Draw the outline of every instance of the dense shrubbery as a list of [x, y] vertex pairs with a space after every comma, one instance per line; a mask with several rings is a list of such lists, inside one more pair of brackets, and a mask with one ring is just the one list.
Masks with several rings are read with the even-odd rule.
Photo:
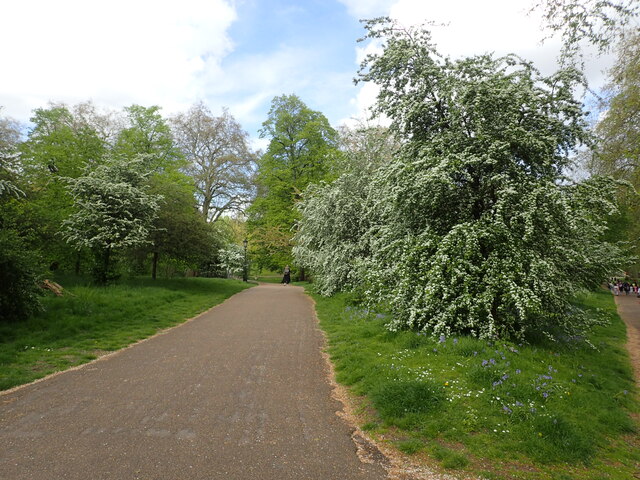
[[25, 244], [13, 230], [0, 228], [0, 320], [13, 321], [24, 319], [40, 309], [39, 297], [42, 290], [37, 286], [39, 267], [33, 253], [27, 250]]

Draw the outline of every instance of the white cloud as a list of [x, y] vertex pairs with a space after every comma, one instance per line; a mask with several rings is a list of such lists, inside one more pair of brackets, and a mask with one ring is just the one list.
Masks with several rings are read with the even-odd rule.
[[219, 69], [222, 58], [232, 50], [232, 43], [225, 32], [235, 19], [235, 10], [225, 0], [183, 0], [178, 4], [148, 0], [113, 0], [106, 2], [79, 0], [33, 0], [20, 2], [5, 2], [0, 9], [0, 56], [4, 73], [0, 88], [0, 105], [6, 105], [6, 114], [25, 120], [33, 108], [46, 105], [48, 100], [74, 102], [91, 99], [98, 103], [116, 108], [133, 103], [148, 105], [159, 104], [169, 111], [185, 107], [204, 94], [204, 73]]

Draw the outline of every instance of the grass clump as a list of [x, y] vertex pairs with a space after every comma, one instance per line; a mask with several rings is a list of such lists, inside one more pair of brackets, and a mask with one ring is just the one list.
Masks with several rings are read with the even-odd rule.
[[[342, 294], [329, 298], [314, 295], [321, 324], [328, 337], [330, 354], [340, 382], [350, 386], [355, 394], [366, 396], [377, 413], [369, 422], [397, 435], [398, 449], [406, 437], [427, 443], [429, 455], [439, 458], [443, 467], [461, 469], [480, 475], [492, 471], [500, 478], [541, 479], [578, 478], [588, 480], [606, 478], [622, 480], [632, 477], [640, 463], [637, 426], [631, 415], [639, 410], [635, 385], [624, 344], [626, 340], [624, 324], [617, 315], [611, 295], [607, 292], [596, 292], [577, 299], [579, 303], [611, 321], [608, 325], [596, 327], [588, 339], [573, 337], [554, 343], [543, 340], [528, 345], [504, 341], [490, 342], [469, 337], [436, 338], [410, 331], [390, 332], [384, 327], [391, 319], [379, 313], [370, 312], [349, 304], [349, 297]], [[456, 445], [455, 450], [437, 445]]]
[[441, 462], [442, 466], [447, 469], [461, 469], [466, 467], [469, 463], [469, 461], [466, 456], [461, 453], [445, 447], [436, 443], [431, 449], [430, 452], [434, 458]]
[[412, 455], [420, 451], [424, 450], [425, 446], [424, 442], [418, 439], [410, 439], [397, 442], [396, 446], [399, 450], [408, 455]]
[[204, 278], [159, 279], [154, 281], [149, 279], [131, 279], [106, 287], [89, 286], [82, 278], [62, 278], [56, 280], [65, 287], [66, 293], [63, 297], [47, 296], [42, 299], [45, 310], [21, 322], [11, 323], [0, 323], [0, 391], [38, 379], [51, 373], [93, 360], [103, 353], [120, 349], [134, 342], [152, 335], [161, 330], [178, 324], [206, 310], [251, 285], [238, 281]]
[[370, 391], [370, 397], [374, 405], [383, 418], [390, 421], [414, 414], [422, 414], [436, 410], [438, 406], [442, 401], [444, 397], [441, 387], [431, 382], [425, 382], [404, 380], [402, 381], [385, 381]]

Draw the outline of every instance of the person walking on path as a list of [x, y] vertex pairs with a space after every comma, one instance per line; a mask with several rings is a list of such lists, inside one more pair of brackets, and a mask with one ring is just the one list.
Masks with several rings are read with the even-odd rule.
[[290, 282], [290, 269], [289, 265], [286, 265], [283, 274], [283, 279], [281, 283], [288, 285]]

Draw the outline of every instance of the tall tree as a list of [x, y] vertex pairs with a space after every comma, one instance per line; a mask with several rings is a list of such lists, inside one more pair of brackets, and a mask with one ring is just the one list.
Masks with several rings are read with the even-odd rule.
[[[630, 248], [636, 253], [636, 258], [640, 258], [640, 200], [636, 192], [640, 189], [640, 31], [624, 39], [619, 45], [617, 61], [609, 73], [609, 80], [604, 92], [601, 103], [602, 111], [595, 129], [599, 141], [597, 153], [590, 156], [587, 165], [591, 173], [610, 175], [631, 183], [635, 189], [635, 193], [625, 188], [620, 188], [619, 197], [624, 208], [621, 215], [617, 217], [612, 225], [612, 234], [628, 240]], [[636, 276], [639, 271], [639, 266], [636, 260], [636, 264], [627, 266]]]
[[20, 171], [18, 145], [20, 138], [20, 125], [15, 121], [7, 117], [0, 117], [0, 321], [12, 321], [24, 319], [41, 307], [38, 298], [40, 293], [37, 284], [39, 270], [38, 257], [24, 237], [29, 235], [21, 221], [25, 193], [18, 186]]
[[636, 187], [640, 186], [640, 30], [633, 35], [628, 37], [620, 44], [616, 63], [609, 73], [609, 81], [605, 91], [605, 95], [602, 107], [604, 111], [602, 116], [596, 127], [596, 132], [600, 138], [600, 145], [599, 154], [594, 158], [595, 162], [593, 166], [603, 171], [632, 182]]
[[383, 52], [368, 56], [361, 69], [359, 80], [375, 82], [380, 88], [376, 110], [392, 120], [391, 128], [405, 141], [395, 161], [379, 169], [374, 178], [366, 211], [371, 225], [361, 239], [360, 252], [370, 252], [356, 264], [366, 298], [372, 303], [381, 303], [394, 313], [390, 328], [415, 328], [437, 335], [460, 332], [486, 338], [512, 337], [521, 338], [542, 333], [551, 336], [582, 331], [596, 321], [569, 301], [576, 289], [596, 287], [621, 261], [620, 249], [604, 240], [607, 216], [616, 211], [614, 182], [603, 177], [571, 185], [562, 174], [578, 144], [588, 140], [583, 110], [572, 93], [580, 76], [571, 68], [546, 78], [520, 58], [481, 56], [455, 60], [440, 56], [432, 43], [429, 31], [417, 29], [406, 30], [386, 18], [367, 22], [370, 37], [383, 41]]
[[227, 212], [242, 212], [247, 206], [253, 194], [253, 176], [255, 164], [255, 156], [251, 151], [248, 144], [248, 135], [230, 113], [225, 108], [220, 116], [213, 116], [209, 109], [201, 102], [192, 106], [188, 112], [176, 115], [171, 121], [177, 144], [188, 161], [187, 172], [193, 179], [200, 208], [203, 216], [207, 221], [214, 222]]
[[31, 120], [33, 124], [26, 140], [20, 146], [20, 162], [24, 184], [23, 189], [29, 201], [24, 203], [23, 224], [32, 231], [34, 246], [39, 250], [50, 265], [60, 265], [65, 268], [74, 265], [78, 271], [80, 267], [80, 252], [74, 252], [59, 236], [60, 224], [71, 212], [73, 201], [66, 187], [63, 177], [77, 178], [88, 168], [94, 168], [101, 160], [109, 147], [107, 139], [96, 128], [97, 124], [105, 128], [98, 119], [92, 104], [83, 104], [73, 107], [62, 104], [52, 104], [47, 108], [34, 110]]
[[169, 124], [161, 115], [159, 106], [145, 107], [138, 105], [133, 105], [125, 108], [125, 127], [119, 132], [114, 150], [118, 154], [124, 155], [132, 158], [141, 154], [146, 155], [152, 169], [161, 174], [163, 169], [172, 167], [181, 160], [181, 154], [174, 141]]
[[311, 183], [321, 181], [335, 175], [335, 166], [340, 155], [337, 134], [323, 114], [308, 108], [297, 95], [284, 95], [274, 98], [267, 118], [260, 131], [261, 137], [270, 139], [267, 151], [259, 160], [257, 179], [258, 191], [257, 196], [249, 211], [249, 225], [253, 246], [253, 252], [258, 256], [258, 263], [262, 266], [273, 268], [281, 268], [284, 264], [292, 262], [290, 241], [298, 214], [295, 208], [295, 203], [300, 200], [303, 190]]

